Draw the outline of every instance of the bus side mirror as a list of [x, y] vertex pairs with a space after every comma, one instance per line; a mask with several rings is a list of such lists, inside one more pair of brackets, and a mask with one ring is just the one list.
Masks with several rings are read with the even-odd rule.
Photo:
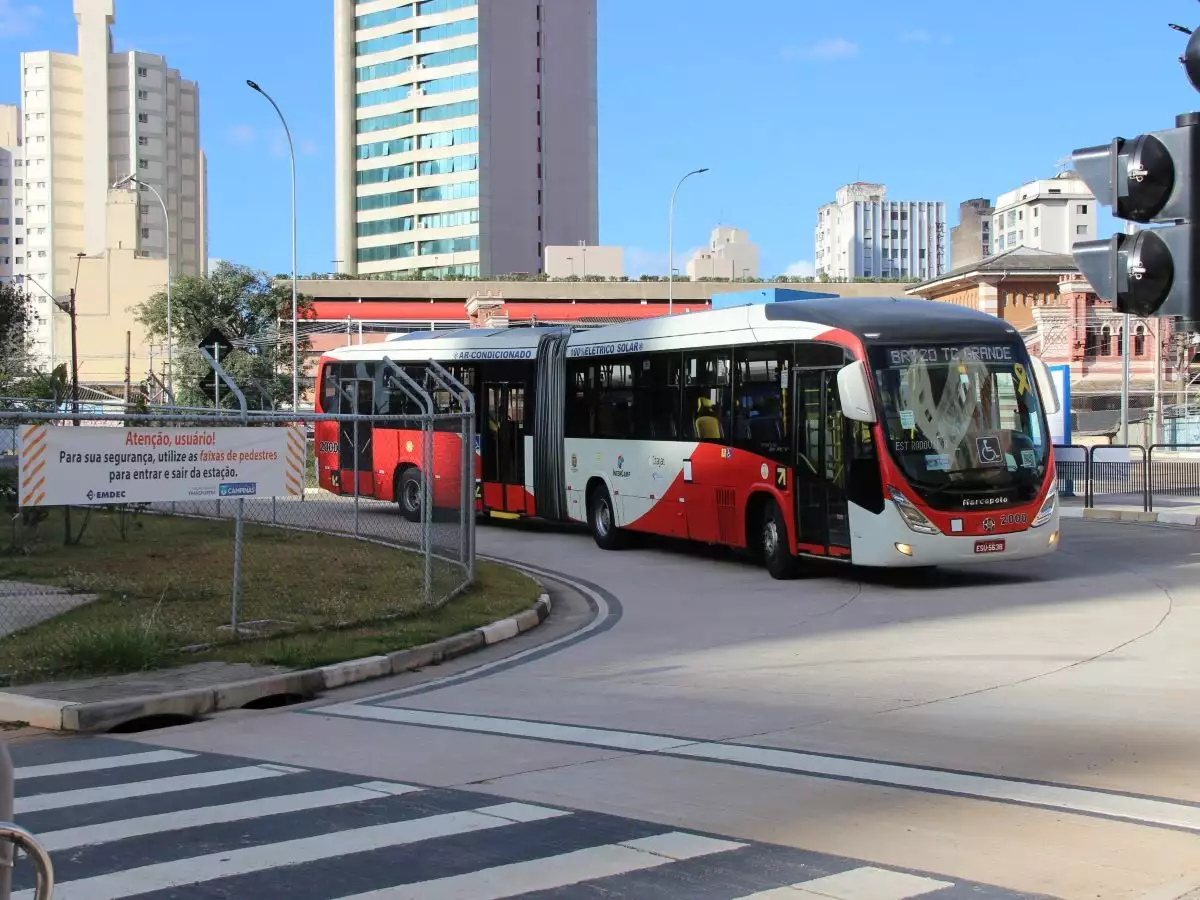
[[869, 377], [865, 363], [861, 360], [848, 364], [839, 370], [837, 376], [838, 390], [844, 416], [852, 421], [870, 423], [877, 421], [877, 415], [871, 391]]
[[1031, 356], [1031, 363], [1034, 370], [1035, 380], [1041, 399], [1045, 414], [1051, 416], [1059, 413], [1061, 406], [1059, 395], [1052, 375], [1046, 363], [1036, 356]]

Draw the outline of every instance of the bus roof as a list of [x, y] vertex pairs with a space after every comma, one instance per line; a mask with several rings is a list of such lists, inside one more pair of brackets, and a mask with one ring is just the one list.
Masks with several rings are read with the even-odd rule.
[[[761, 340], [813, 339], [834, 328], [849, 332], [867, 343], [895, 343], [1001, 340], [1016, 336], [1016, 330], [1002, 319], [957, 305], [907, 298], [879, 297], [871, 298], [821, 298], [748, 305], [639, 320], [570, 332], [569, 348], [582, 349], [613, 346], [608, 352], [751, 343]], [[544, 335], [571, 331], [563, 326], [525, 328], [470, 329], [390, 335], [384, 342], [349, 346], [328, 352], [328, 358], [347, 360], [377, 359], [386, 355], [401, 360], [426, 359], [449, 360], [532, 360]]]

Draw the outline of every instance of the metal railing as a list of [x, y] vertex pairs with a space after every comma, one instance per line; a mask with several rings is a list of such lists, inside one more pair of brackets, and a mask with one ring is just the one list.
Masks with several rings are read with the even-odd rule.
[[28, 830], [12, 822], [14, 811], [15, 776], [13, 764], [5, 741], [0, 737], [0, 900], [10, 900], [12, 889], [12, 878], [18, 851], [33, 861], [36, 875], [36, 885], [33, 896], [37, 900], [51, 900], [54, 887], [54, 871], [50, 856], [34, 835]]
[[1139, 505], [1143, 511], [1154, 511], [1156, 499], [1193, 501], [1200, 506], [1200, 443], [1149, 445], [1054, 445], [1058, 492], [1063, 499], [1082, 497], [1086, 508], [1095, 508], [1107, 505]]

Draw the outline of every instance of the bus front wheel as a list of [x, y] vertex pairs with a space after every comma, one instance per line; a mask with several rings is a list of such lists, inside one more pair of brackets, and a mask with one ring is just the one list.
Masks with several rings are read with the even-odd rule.
[[791, 552], [787, 527], [778, 505], [773, 500], [765, 504], [761, 523], [760, 544], [763, 560], [768, 572], [773, 578], [783, 580], [795, 577], [798, 567], [797, 559]]
[[607, 550], [616, 550], [622, 546], [622, 535], [617, 526], [613, 505], [607, 488], [601, 484], [594, 488], [589, 496], [588, 505], [588, 521], [596, 544], [601, 548]]
[[423, 486], [420, 471], [414, 466], [410, 466], [401, 473], [397, 479], [396, 500], [402, 516], [410, 522], [417, 522], [421, 520]]

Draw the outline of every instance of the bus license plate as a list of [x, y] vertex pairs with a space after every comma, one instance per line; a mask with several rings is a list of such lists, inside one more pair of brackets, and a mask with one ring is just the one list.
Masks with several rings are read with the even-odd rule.
[[977, 554], [1003, 552], [1005, 549], [1005, 540], [981, 540], [975, 542], [974, 552]]

